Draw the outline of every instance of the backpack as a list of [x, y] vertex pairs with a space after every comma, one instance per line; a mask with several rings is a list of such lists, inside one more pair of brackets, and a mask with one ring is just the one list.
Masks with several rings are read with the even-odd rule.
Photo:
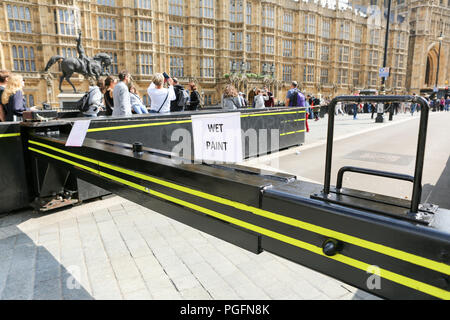
[[291, 100], [290, 98], [289, 106], [296, 107], [298, 102], [299, 102], [300, 98], [299, 93], [300, 93], [298, 89], [296, 89], [294, 90], [295, 94], [293, 94]]
[[177, 105], [179, 108], [183, 108], [180, 110], [184, 110], [186, 106], [187, 106], [190, 99], [190, 95], [188, 91], [184, 89], [182, 89], [179, 94], [179, 96], [177, 101]]
[[82, 98], [76, 103], [76, 107], [83, 113], [88, 111], [90, 106], [89, 103], [90, 95], [95, 89], [92, 90], [84, 94]]

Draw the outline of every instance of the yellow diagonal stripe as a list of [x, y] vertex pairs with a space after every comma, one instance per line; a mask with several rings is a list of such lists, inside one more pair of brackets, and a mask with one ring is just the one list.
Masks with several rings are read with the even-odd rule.
[[13, 137], [17, 137], [21, 135], [20, 133], [12, 133], [8, 134], [0, 134], [0, 138], [6, 138]]
[[[90, 129], [86, 132], [98, 132], [118, 130], [132, 129], [139, 128], [159, 126], [179, 124], [187, 123], [191, 123], [193, 121], [189, 119], [189, 120], [170, 121], [153, 123], [138, 124], [134, 125], [118, 126], [99, 128]], [[246, 115], [241, 115], [241, 118], [251, 117], [268, 116], [274, 115], [297, 114], [305, 113], [305, 111], [291, 111], [289, 112], [284, 112], [262, 113]]]
[[[371, 265], [349, 257], [339, 254], [332, 257], [324, 255], [321, 248], [294, 238], [287, 236], [278, 233], [246, 222], [217, 212], [159, 192], [149, 189], [145, 187], [97, 170], [85, 166], [63, 158], [29, 147], [30, 150], [44, 155], [67, 163], [100, 175], [112, 180], [129, 186], [136, 189], [177, 204], [190, 208], [194, 210], [233, 224], [258, 233], [295, 246], [322, 256], [351, 266], [367, 272]], [[427, 284], [380, 268], [380, 276], [386, 279], [439, 298], [449, 300], [450, 298], [450, 292]]]

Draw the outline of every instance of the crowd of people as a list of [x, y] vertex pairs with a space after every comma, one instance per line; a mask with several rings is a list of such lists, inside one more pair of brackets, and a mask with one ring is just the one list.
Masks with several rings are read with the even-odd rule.
[[[102, 110], [106, 116], [128, 117], [133, 114], [164, 113], [186, 111], [195, 111], [203, 108], [203, 100], [194, 82], [190, 82], [186, 90], [176, 78], [172, 78], [165, 74], [158, 73], [154, 75], [152, 81], [147, 90], [149, 108], [144, 103], [133, 83], [131, 74], [125, 70], [120, 72], [117, 79], [111, 76], [98, 80], [96, 85], [91, 85], [87, 94], [87, 106], [82, 112], [85, 117], [96, 117]], [[35, 110], [35, 107], [27, 108], [23, 90], [25, 83], [21, 75], [0, 70], [0, 121], [14, 121], [14, 117], [21, 117], [25, 110]], [[275, 96], [266, 86], [251, 90], [248, 97], [230, 84], [225, 87], [222, 96], [220, 105], [223, 110], [236, 110], [242, 108], [250, 108], [261, 109], [275, 107]], [[302, 94], [297, 82], [293, 81], [284, 101], [277, 104], [289, 107], [306, 107], [306, 128], [309, 132], [308, 119], [318, 121], [328, 109], [331, 98], [326, 96], [325, 98]], [[343, 104], [339, 102], [335, 108], [335, 115], [351, 114], [355, 120], [359, 113], [372, 113], [372, 119], [377, 111], [377, 106], [371, 103], [359, 104]], [[413, 116], [419, 109], [419, 105], [415, 103], [394, 103], [385, 105], [385, 109], [393, 114], [410, 112]], [[450, 111], [450, 96], [439, 99], [429, 99], [430, 107], [435, 111]]]
[[147, 90], [149, 102], [149, 109], [143, 102], [136, 87], [132, 83], [132, 75], [125, 70], [119, 73], [118, 79], [109, 76], [104, 80], [99, 80], [96, 86], [89, 87], [89, 106], [88, 111], [82, 113], [88, 117], [96, 117], [101, 110], [105, 111], [105, 116], [123, 117], [127, 117], [133, 114], [164, 113], [184, 111], [194, 111], [199, 109], [202, 104], [200, 95], [198, 92], [196, 84], [192, 82], [188, 84], [188, 90], [181, 86], [176, 78], [167, 77], [163, 74], [159, 73], [155, 74]]

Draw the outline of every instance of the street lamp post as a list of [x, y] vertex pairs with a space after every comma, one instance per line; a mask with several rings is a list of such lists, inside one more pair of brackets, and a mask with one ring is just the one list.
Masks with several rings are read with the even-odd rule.
[[442, 30], [439, 37], [438, 36], [439, 44], [438, 56], [437, 65], [437, 69], [435, 85], [436, 97], [437, 99], [438, 85], [439, 72], [440, 66], [440, 61], [441, 49], [443, 37]]
[[[383, 68], [386, 68], [387, 62], [387, 52], [389, 37], [390, 24], [391, 4], [392, 0], [388, 0], [388, 4], [387, 21], [385, 37], [384, 52], [383, 64]], [[377, 112], [376, 123], [383, 123], [384, 121], [384, 105], [380, 103], [381, 104], [378, 104]], [[386, 77], [383, 76], [382, 78], [380, 94], [385, 94], [385, 87]]]

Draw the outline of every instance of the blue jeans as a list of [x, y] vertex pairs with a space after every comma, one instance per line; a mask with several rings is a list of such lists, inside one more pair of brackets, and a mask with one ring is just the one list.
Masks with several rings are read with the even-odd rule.
[[355, 104], [353, 106], [353, 119], [357, 119], [357, 114], [358, 106], [359, 105]]
[[148, 114], [148, 112], [147, 108], [143, 105], [142, 105], [137, 104], [132, 106], [133, 110], [137, 113], [135, 114]]

